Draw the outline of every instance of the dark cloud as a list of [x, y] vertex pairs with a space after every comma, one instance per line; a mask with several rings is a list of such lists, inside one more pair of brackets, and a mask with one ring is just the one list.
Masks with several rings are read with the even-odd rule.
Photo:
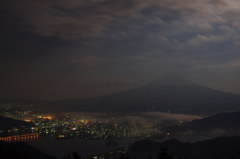
[[[162, 16], [163, 19], [170, 20], [169, 15], [181, 15], [184, 23], [192, 28], [197, 27], [208, 30], [212, 28], [212, 23], [216, 21], [224, 20], [223, 14], [229, 10], [233, 11], [239, 8], [233, 8], [235, 1], [228, 2], [225, 0], [217, 0], [201, 1], [199, 0], [195, 1], [185, 0], [181, 1], [175, 0], [160, 0], [162, 1], [152, 0], [147, 1], [141, 0], [125, 0], [115, 1], [111, 0], [89, 1], [82, 0], [80, 1], [70, 0], [72, 1], [60, 0], [57, 1], [53, 0], [35, 0], [37, 1], [25, 0], [20, 1], [14, 0], [6, 1], [2, 0], [2, 9], [15, 13], [17, 17], [33, 28], [31, 29], [37, 33], [44, 36], [54, 36], [63, 39], [72, 39], [81, 37], [98, 36], [102, 34], [107, 28], [111, 24], [122, 19], [130, 19], [138, 17], [142, 19], [140, 15], [143, 10], [154, 11], [156, 16]], [[149, 23], [155, 23], [162, 24], [165, 22], [158, 17], [154, 17], [149, 20]], [[220, 7], [217, 13], [215, 11], [216, 6]], [[195, 16], [199, 17], [198, 20], [191, 18]], [[208, 15], [208, 18], [204, 17]]]
[[224, 0], [209, 0], [209, 3], [214, 5], [221, 6], [226, 6], [227, 4], [228, 3]]
[[134, 14], [140, 10], [145, 8], [152, 4], [152, 0], [148, 1], [125, 0], [117, 1], [106, 0], [98, 1], [68, 1], [62, 0], [58, 1], [52, 0], [39, 0], [35, 1], [27, 0], [20, 1], [14, 0], [9, 1], [3, 1], [3, 8], [16, 13], [18, 17], [25, 21], [32, 27], [33, 31], [45, 36], [55, 36], [61, 39], [71, 39], [81, 37], [92, 36], [96, 36], [100, 34], [105, 29], [106, 25], [118, 18]]
[[[240, 89], [236, 81], [240, 80], [239, 52], [240, 40], [239, 36], [240, 2], [233, 0], [127, 0], [21, 0], [0, 0], [0, 19], [2, 23], [0, 27], [1, 38], [0, 57], [1, 65], [0, 70], [1, 74], [0, 85], [2, 89], [1, 98], [14, 98], [51, 99], [66, 98], [89, 97], [125, 90], [141, 85], [145, 81], [155, 79], [164, 74], [179, 74], [203, 84], [240, 94]], [[214, 83], [214, 79], [219, 81]]]

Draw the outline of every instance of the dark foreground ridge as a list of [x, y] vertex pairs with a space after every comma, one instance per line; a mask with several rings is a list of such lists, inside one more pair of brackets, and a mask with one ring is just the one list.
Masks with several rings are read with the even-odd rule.
[[[126, 155], [119, 155], [113, 156], [105, 155], [105, 159], [166, 159], [240, 159], [240, 137], [224, 137], [220, 138], [217, 138], [194, 143], [186, 143], [173, 139], [168, 140], [164, 142], [159, 142], [148, 140], [144, 140], [138, 141], [134, 143], [128, 147], [128, 151]], [[0, 142], [0, 158], [3, 159], [55, 159], [55, 158], [45, 154], [29, 145], [24, 143], [10, 143]], [[76, 159], [82, 158], [77, 154], [74, 156], [78, 156]], [[65, 158], [69, 159], [73, 157], [70, 156]]]
[[189, 159], [240, 159], [240, 154], [239, 156], [240, 148], [240, 137], [227, 137], [225, 138], [219, 138], [193, 143], [184, 143], [177, 140], [173, 139], [163, 142], [162, 143], [148, 140], [137, 141], [129, 147], [129, 155], [130, 159], [146, 159], [150, 158], [155, 159], [166, 159], [159, 156], [162, 152], [165, 149], [167, 153], [175, 159], [181, 158], [182, 159], [184, 158]]
[[45, 154], [42, 152], [31, 146], [27, 144], [18, 142], [14, 143], [10, 143], [0, 142], [0, 158], [3, 159], [55, 159], [55, 158]]

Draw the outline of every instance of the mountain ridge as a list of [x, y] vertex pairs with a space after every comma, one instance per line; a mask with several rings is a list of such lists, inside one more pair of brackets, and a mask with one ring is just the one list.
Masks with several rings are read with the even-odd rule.
[[134, 89], [117, 93], [112, 94], [88, 99], [78, 99], [59, 101], [54, 104], [64, 108], [64, 105], [68, 105], [72, 110], [77, 111], [110, 111], [129, 112], [152, 111], [170, 112], [177, 113], [210, 113], [226, 111], [233, 111], [240, 110], [240, 95], [235, 94], [221, 91], [206, 87], [195, 83], [182, 80], [181, 81], [171, 80], [173, 81], [162, 80], [156, 81], [143, 85]]
[[147, 140], [138, 141], [129, 146], [128, 151], [129, 149], [129, 152], [130, 158], [135, 159], [151, 158], [156, 159], [158, 158], [158, 156], [162, 149], [166, 149], [167, 150], [169, 154], [171, 154], [175, 157], [193, 159], [211, 159], [215, 158], [222, 159], [238, 159], [240, 158], [239, 151], [240, 141], [240, 137], [237, 137], [233, 136], [231, 137], [223, 137], [211, 139], [193, 143], [187, 143], [172, 139], [162, 142]]
[[46, 101], [33, 102], [33, 104], [41, 108], [46, 110], [61, 111], [69, 111], [92, 112], [150, 112], [154, 111], [163, 112], [182, 113], [189, 114], [212, 114], [220, 112], [229, 111], [240, 111], [240, 95], [222, 91], [211, 88], [204, 86], [176, 77], [177, 78], [169, 77], [164, 77], [133, 89], [116, 93], [92, 98], [82, 99], [70, 99], [66, 100]]

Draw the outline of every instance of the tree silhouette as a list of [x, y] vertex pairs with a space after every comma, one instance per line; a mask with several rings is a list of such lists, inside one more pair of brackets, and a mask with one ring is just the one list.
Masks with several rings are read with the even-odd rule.
[[67, 155], [62, 158], [64, 159], [81, 159], [81, 156], [76, 152], [71, 153], [73, 154], [67, 154]]
[[120, 157], [120, 159], [129, 159], [129, 158], [128, 154], [121, 154]]
[[169, 154], [167, 149], [166, 148], [162, 148], [158, 155], [158, 159], [174, 159], [174, 157], [170, 154]]

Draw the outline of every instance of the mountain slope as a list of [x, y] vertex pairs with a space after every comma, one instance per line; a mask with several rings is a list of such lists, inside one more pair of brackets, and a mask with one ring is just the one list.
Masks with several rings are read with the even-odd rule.
[[239, 155], [240, 139], [239, 137], [228, 137], [226, 138], [218, 138], [190, 144], [191, 143], [184, 143], [173, 139], [161, 143], [153, 141], [147, 141], [145, 140], [136, 142], [133, 144], [128, 148], [130, 156], [130, 158], [134, 159], [137, 158], [135, 159], [151, 158], [156, 159], [159, 153], [163, 148], [166, 148], [171, 155], [172, 153], [174, 157], [184, 157], [190, 159], [211, 159], [215, 158], [222, 159], [228, 159], [232, 158], [239, 159]]
[[61, 109], [66, 109], [66, 105], [69, 111], [109, 111], [113, 112], [120, 111], [132, 112], [147, 111], [160, 111], [165, 112], [170, 111], [176, 113], [209, 113], [225, 111], [230, 110], [240, 110], [240, 95], [219, 91], [196, 84], [182, 80], [173, 80], [175, 79], [168, 80], [164, 79], [147, 84], [132, 90], [122, 92], [95, 98], [89, 99], [80, 99], [60, 101], [56, 102], [52, 102], [51, 105], [54, 105]]
[[0, 130], [6, 130], [14, 128], [19, 128], [24, 126], [25, 127], [30, 127], [34, 126], [34, 124], [25, 122], [23, 121], [13, 119], [2, 117], [0, 115]]
[[0, 158], [3, 159], [55, 159], [55, 158], [48, 155], [27, 144], [23, 143], [10, 143], [0, 142]]
[[222, 113], [218, 114], [208, 117], [202, 119], [194, 120], [190, 122], [185, 124], [178, 127], [175, 131], [184, 131], [189, 130], [197, 132], [206, 131], [210, 131], [214, 129], [218, 129], [233, 130], [240, 130], [240, 112], [230, 112], [226, 113]]

